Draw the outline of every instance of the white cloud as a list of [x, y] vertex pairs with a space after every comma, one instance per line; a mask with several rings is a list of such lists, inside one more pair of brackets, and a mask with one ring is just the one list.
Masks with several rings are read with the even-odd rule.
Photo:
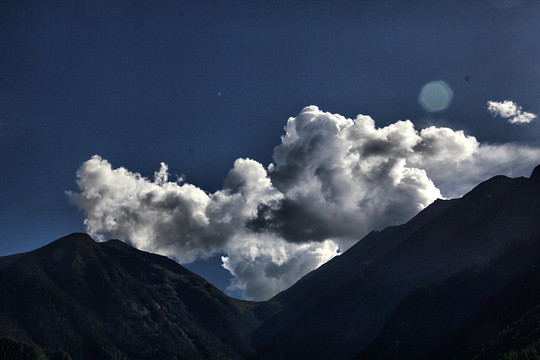
[[409, 167], [406, 162], [407, 157], [414, 153], [414, 146], [420, 142], [421, 138], [410, 121], [400, 121], [381, 129], [376, 128], [373, 120], [367, 116], [359, 116], [354, 120], [333, 114], [321, 112], [316, 106], [304, 108], [297, 117], [289, 119], [282, 142], [274, 151], [274, 166], [269, 175], [274, 185], [285, 196], [280, 202], [263, 207], [256, 219], [250, 223], [252, 229], [273, 231], [291, 242], [316, 241], [332, 238], [340, 244], [341, 248], [346, 249], [371, 230], [404, 222], [441, 195], [423, 170]]
[[338, 253], [338, 245], [330, 240], [320, 243], [292, 244], [269, 234], [256, 234], [246, 231], [245, 223], [257, 214], [257, 207], [268, 202], [280, 200], [283, 195], [273, 187], [262, 165], [250, 159], [238, 159], [229, 173], [223, 190], [208, 194], [194, 185], [169, 181], [167, 166], [163, 163], [152, 181], [123, 168], [113, 169], [109, 162], [96, 155], [81, 166], [77, 173], [78, 193], [68, 193], [71, 199], [86, 214], [85, 224], [88, 232], [98, 240], [103, 240], [105, 235], [127, 240], [137, 248], [175, 257], [182, 262], [190, 262], [199, 257], [206, 257], [217, 252], [225, 252], [224, 266], [237, 277], [230, 289], [234, 291], [241, 288], [246, 298], [257, 300], [267, 298], [291, 285], [299, 278], [328, 260]]
[[274, 162], [267, 170], [258, 162], [248, 159], [238, 159], [226, 178], [223, 189], [210, 194], [193, 185], [169, 179], [167, 166], [163, 164], [152, 180], [122, 168], [113, 169], [110, 163], [96, 155], [81, 165], [77, 173], [77, 183], [81, 192], [69, 194], [72, 201], [85, 213], [87, 232], [101, 240], [106, 236], [128, 241], [138, 248], [171, 256], [187, 262], [223, 251], [223, 264], [235, 277], [229, 288], [229, 292], [241, 291], [247, 299], [266, 299], [291, 285], [308, 272], [335, 256], [339, 249], [346, 250], [370, 231], [405, 222], [439, 196], [460, 196], [482, 180], [500, 173], [513, 176], [528, 172], [539, 162], [540, 150], [515, 144], [491, 145], [480, 144], [474, 137], [448, 128], [431, 127], [418, 131], [410, 121], [400, 121], [379, 129], [369, 116], [360, 115], [353, 119], [320, 111], [315, 105], [303, 109], [299, 115], [288, 120], [282, 142], [274, 151]]
[[223, 265], [235, 278], [226, 290], [231, 293], [241, 292], [247, 299], [267, 299], [290, 286], [307, 273], [333, 258], [338, 253], [338, 245], [329, 239], [319, 243], [314, 242], [299, 244], [291, 243], [271, 234], [261, 234], [246, 233], [240, 234], [227, 245], [226, 250], [228, 255], [222, 257]]
[[77, 184], [82, 192], [69, 194], [72, 201], [86, 213], [85, 225], [89, 233], [100, 240], [106, 234], [129, 240], [134, 246], [145, 250], [173, 256], [184, 262], [190, 262], [199, 257], [204, 257], [221, 250], [229, 239], [248, 219], [256, 214], [257, 206], [261, 203], [279, 199], [282, 195], [272, 187], [264, 169], [258, 162], [248, 159], [238, 159], [229, 173], [224, 190], [209, 194], [194, 185], [168, 181], [167, 166], [162, 163], [160, 171], [155, 174], [154, 182], [123, 168], [113, 169], [109, 162], [94, 155], [90, 160], [86, 161], [77, 172]]
[[507, 119], [509, 123], [516, 124], [522, 124], [529, 123], [536, 118], [536, 115], [532, 113], [522, 111], [522, 107], [511, 101], [507, 100], [502, 102], [488, 101], [488, 109], [493, 116], [499, 116]]
[[515, 116], [510, 119], [509, 120], [510, 123], [518, 124], [529, 123], [536, 118], [536, 115], [528, 112], [520, 112]]

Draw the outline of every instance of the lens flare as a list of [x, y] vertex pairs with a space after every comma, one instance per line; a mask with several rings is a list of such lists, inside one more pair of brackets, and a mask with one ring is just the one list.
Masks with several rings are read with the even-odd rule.
[[442, 111], [448, 108], [451, 102], [453, 96], [453, 92], [446, 82], [439, 80], [437, 81], [433, 81], [428, 83], [423, 86], [420, 92], [418, 100], [419, 104], [428, 112], [437, 112]]

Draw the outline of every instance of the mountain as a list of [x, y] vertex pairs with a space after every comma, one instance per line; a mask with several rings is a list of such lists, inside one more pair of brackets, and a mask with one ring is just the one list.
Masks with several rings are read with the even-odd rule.
[[[359, 355], [358, 359], [447, 359], [471, 358], [478, 353], [481, 345], [485, 345], [499, 333], [505, 326], [540, 304], [540, 272], [537, 268], [540, 264], [540, 236], [519, 240], [506, 247], [496, 258], [480, 267], [474, 267], [466, 269], [441, 282], [415, 289], [412, 294], [402, 300], [372, 344]], [[534, 335], [534, 332], [525, 331], [522, 335]], [[499, 358], [492, 353], [487, 359]], [[540, 340], [540, 333], [536, 331], [536, 340]], [[540, 327], [540, 317], [536, 323]]]
[[501, 331], [496, 337], [483, 347], [481, 352], [473, 359], [478, 360], [503, 359], [536, 359], [540, 358], [540, 305], [537, 306], [528, 311], [524, 315]]
[[0, 258], [0, 354], [22, 359], [386, 359], [499, 359], [534, 358], [540, 351], [540, 169], [539, 165], [528, 179], [497, 176], [480, 184], [462, 198], [436, 201], [405, 224], [370, 233], [350, 249], [299, 280], [295, 285], [265, 302], [256, 303], [232, 299], [195, 274], [168, 258], [137, 250], [117, 240], [97, 243], [85, 234], [72, 234], [34, 251]]
[[[388, 358], [378, 356], [388, 346], [398, 344], [397, 358], [416, 358], [418, 348], [434, 353], [446, 343], [452, 344], [452, 337], [467, 336], [467, 325], [472, 330], [472, 321], [484, 311], [489, 315], [489, 302], [504, 298], [505, 288], [511, 288], [527, 277], [531, 268], [536, 269], [540, 266], [539, 238], [540, 232], [540, 165], [533, 172], [530, 178], [512, 178], [497, 176], [480, 184], [462, 198], [450, 200], [437, 200], [407, 223], [371, 233], [346, 252], [307, 275], [291, 287], [255, 309], [265, 316], [264, 324], [255, 332], [254, 343], [258, 350], [254, 358], [268, 359], [279, 358], [339, 359], [364, 358]], [[535, 286], [522, 291], [530, 301], [500, 324], [498, 328], [511, 321], [529, 306], [540, 302], [540, 291], [535, 291], [538, 287], [538, 269], [530, 282]], [[410, 343], [403, 347], [398, 329], [401, 322], [418, 325], [413, 333], [415, 343]], [[510, 259], [508, 250], [522, 243], [528, 244], [522, 255]], [[475, 339], [461, 339], [478, 347], [490, 334]], [[440, 302], [436, 294], [451, 294], [456, 298], [452, 301]], [[437, 310], [438, 314], [429, 319], [430, 308]], [[500, 307], [516, 305], [502, 300]], [[505, 274], [505, 260], [512, 269]], [[422, 338], [429, 335], [434, 339]], [[482, 319], [490, 319], [486, 314]]]
[[251, 303], [231, 299], [200, 277], [168, 258], [140, 251], [116, 240], [98, 243], [85, 234], [72, 234], [34, 251], [0, 258], [0, 335], [9, 336], [53, 350], [60, 349], [70, 354], [73, 359], [241, 359], [252, 351], [248, 335], [257, 322], [249, 310]]

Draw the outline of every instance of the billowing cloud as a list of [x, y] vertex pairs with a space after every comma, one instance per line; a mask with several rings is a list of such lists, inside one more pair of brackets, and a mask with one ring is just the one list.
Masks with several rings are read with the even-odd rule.
[[199, 257], [205, 257], [223, 249], [228, 240], [240, 230], [246, 221], [255, 215], [257, 207], [260, 203], [280, 199], [283, 195], [273, 188], [264, 168], [258, 162], [248, 159], [238, 159], [229, 173], [223, 190], [210, 194], [193, 185], [176, 181], [168, 181], [168, 167], [162, 163], [160, 171], [155, 173], [153, 182], [123, 168], [113, 169], [109, 162], [96, 155], [81, 166], [77, 173], [77, 184], [82, 192], [69, 194], [72, 201], [86, 213], [85, 225], [89, 233], [101, 240], [106, 233], [127, 240], [135, 246], [145, 250], [173, 256], [184, 262], [190, 262]]
[[406, 158], [414, 153], [414, 146], [420, 142], [421, 138], [410, 121], [401, 121], [381, 129], [376, 129], [373, 120], [367, 116], [358, 116], [354, 121], [337, 115], [322, 112], [316, 107], [312, 106], [304, 109], [297, 117], [289, 119], [281, 144], [274, 151], [274, 162], [269, 174], [273, 184], [284, 196], [281, 200], [261, 205], [257, 217], [248, 222], [248, 227], [256, 231], [271, 231], [291, 242], [320, 241], [330, 238], [336, 240], [344, 250], [371, 230], [405, 221], [441, 195], [423, 169], [407, 167]]
[[511, 101], [507, 100], [502, 102], [488, 101], [488, 109], [493, 116], [499, 116], [507, 119], [509, 123], [516, 124], [524, 124], [529, 123], [536, 118], [536, 115], [532, 113], [522, 111], [522, 107]]
[[226, 178], [224, 189], [209, 195], [196, 186], [178, 181], [169, 181], [167, 166], [163, 163], [152, 181], [123, 168], [113, 169], [109, 162], [95, 155], [81, 166], [77, 173], [78, 193], [68, 193], [71, 199], [86, 214], [85, 224], [88, 232], [98, 240], [104, 240], [105, 235], [128, 241], [137, 248], [174, 257], [183, 262], [190, 262], [200, 257], [204, 258], [218, 252], [224, 252], [223, 266], [236, 276], [229, 290], [234, 293], [240, 291], [249, 299], [265, 299], [288, 287], [302, 276], [338, 254], [338, 245], [330, 239], [320, 243], [292, 244], [270, 234], [255, 234], [245, 228], [246, 221], [256, 216], [258, 207], [265, 203], [282, 200], [283, 194], [273, 187], [262, 164], [249, 159], [238, 159]]
[[351, 246], [370, 231], [405, 222], [437, 198], [460, 196], [482, 180], [501, 173], [513, 176], [527, 172], [540, 161], [540, 149], [513, 144], [493, 145], [480, 144], [473, 136], [447, 128], [429, 127], [418, 131], [410, 121], [400, 121], [379, 129], [370, 116], [360, 115], [353, 119], [321, 111], [316, 106], [308, 106], [297, 116], [288, 120], [281, 143], [274, 151], [274, 162], [266, 169], [258, 162], [248, 159], [237, 159], [225, 180], [223, 189], [211, 194], [181, 180], [171, 181], [165, 163], [151, 180], [122, 168], [114, 169], [108, 161], [96, 156], [83, 163], [77, 173], [78, 193], [69, 193], [70, 198], [85, 214], [87, 231], [96, 238], [115, 237], [129, 242], [141, 249], [172, 256], [184, 263], [216, 253], [223, 253], [223, 266], [236, 277], [227, 290], [232, 293], [242, 292], [246, 298], [257, 300], [266, 299], [291, 285], [302, 276]]
[[266, 233], [262, 234], [244, 233], [231, 240], [225, 250], [228, 255], [222, 257], [223, 266], [235, 276], [227, 291], [231, 293], [241, 292], [247, 299], [267, 299], [288, 287], [310, 271], [318, 267], [336, 255], [338, 251], [338, 245], [329, 239], [319, 243], [309, 242], [300, 244], [288, 242], [274, 235]]

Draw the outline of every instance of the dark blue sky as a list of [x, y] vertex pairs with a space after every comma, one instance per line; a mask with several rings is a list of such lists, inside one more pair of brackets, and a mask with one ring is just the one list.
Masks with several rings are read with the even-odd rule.
[[[305, 106], [313, 104], [324, 110], [352, 117], [360, 113], [372, 116], [379, 126], [410, 118], [419, 128], [432, 124], [463, 130], [483, 142], [519, 142], [540, 145], [540, 129], [537, 121], [525, 126], [510, 126], [503, 120], [493, 118], [486, 109], [487, 101], [513, 100], [529, 112], [540, 114], [540, 1], [209, 1], [0, 1], [0, 255], [30, 250], [69, 233], [84, 230], [83, 217], [66, 197], [65, 190], [76, 190], [75, 173], [81, 164], [97, 153], [117, 167], [122, 166], [150, 177], [164, 161], [173, 174], [185, 174], [188, 181], [211, 193], [220, 187], [235, 158], [250, 157], [266, 165], [272, 161], [272, 149], [279, 144], [287, 118], [296, 115]], [[447, 111], [429, 114], [417, 103], [419, 91], [426, 82], [442, 79], [455, 91], [452, 103]]]

